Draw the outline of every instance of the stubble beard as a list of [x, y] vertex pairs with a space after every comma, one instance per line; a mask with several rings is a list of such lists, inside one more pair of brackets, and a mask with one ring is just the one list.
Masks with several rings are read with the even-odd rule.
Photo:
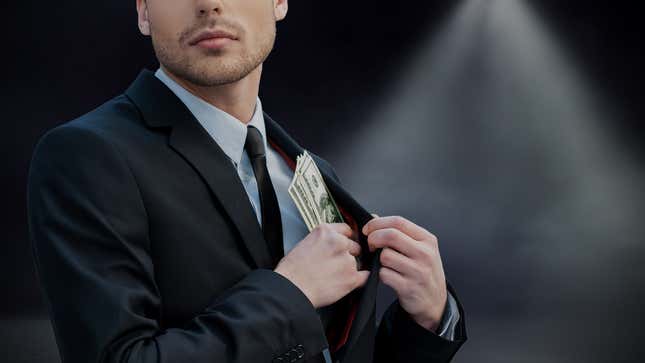
[[195, 60], [191, 59], [188, 53], [183, 50], [183, 46], [174, 47], [158, 41], [153, 32], [152, 41], [153, 47], [158, 60], [167, 70], [176, 76], [200, 87], [212, 87], [236, 82], [244, 78], [266, 60], [274, 46], [276, 35], [275, 23], [272, 28], [259, 40], [259, 44], [251, 49], [244, 47], [240, 53], [229, 53], [225, 50], [210, 51], [207, 56], [202, 56]]

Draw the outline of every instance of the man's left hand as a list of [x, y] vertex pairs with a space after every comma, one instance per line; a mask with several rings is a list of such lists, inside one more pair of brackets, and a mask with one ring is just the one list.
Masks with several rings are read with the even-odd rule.
[[438, 240], [432, 233], [402, 217], [396, 216], [378, 217], [371, 220], [364, 226], [362, 231], [368, 238], [368, 244], [371, 252], [378, 248], [383, 248], [380, 256], [381, 268], [379, 272], [379, 277], [383, 283], [393, 288], [398, 296], [401, 307], [410, 314], [418, 324], [431, 331], [436, 332], [442, 317], [447, 299], [446, 282], [438, 246]]

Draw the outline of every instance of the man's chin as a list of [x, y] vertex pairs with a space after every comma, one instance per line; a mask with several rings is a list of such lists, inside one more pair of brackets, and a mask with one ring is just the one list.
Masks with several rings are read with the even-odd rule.
[[[228, 84], [236, 82], [244, 78], [258, 68], [261, 63], [247, 57], [240, 55], [225, 52], [217, 56], [206, 56], [203, 54], [196, 56], [192, 54], [174, 62], [167, 59], [160, 59], [160, 62], [164, 64], [165, 68], [178, 77], [195, 85], [203, 87], [210, 87]], [[258, 61], [263, 59], [258, 58]]]
[[210, 66], [196, 67], [188, 70], [175, 72], [175, 74], [180, 77], [198, 86], [205, 87], [209, 87], [223, 85], [236, 82], [244, 78], [250, 73], [243, 69], [240, 69], [239, 64], [229, 66], [220, 63], [216, 67]]
[[233, 83], [238, 81], [244, 78], [248, 74], [239, 73], [217, 72], [206, 72], [195, 76], [193, 83], [203, 87], [209, 87], [223, 85]]

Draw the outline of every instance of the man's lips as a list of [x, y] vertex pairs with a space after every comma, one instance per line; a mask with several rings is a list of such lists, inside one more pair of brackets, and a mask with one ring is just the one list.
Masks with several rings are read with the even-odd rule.
[[203, 48], [212, 49], [218, 49], [238, 39], [232, 33], [222, 30], [210, 30], [201, 32], [189, 42], [189, 45], [194, 46], [198, 46]]

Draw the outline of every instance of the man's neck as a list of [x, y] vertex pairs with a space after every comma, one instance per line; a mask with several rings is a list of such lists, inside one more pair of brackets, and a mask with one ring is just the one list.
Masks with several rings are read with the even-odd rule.
[[262, 65], [259, 66], [245, 77], [238, 81], [227, 84], [209, 87], [205, 87], [194, 84], [171, 73], [168, 69], [161, 65], [161, 67], [166, 74], [177, 83], [191, 93], [218, 108], [233, 116], [241, 122], [247, 124], [251, 119], [254, 113], [259, 87]]

